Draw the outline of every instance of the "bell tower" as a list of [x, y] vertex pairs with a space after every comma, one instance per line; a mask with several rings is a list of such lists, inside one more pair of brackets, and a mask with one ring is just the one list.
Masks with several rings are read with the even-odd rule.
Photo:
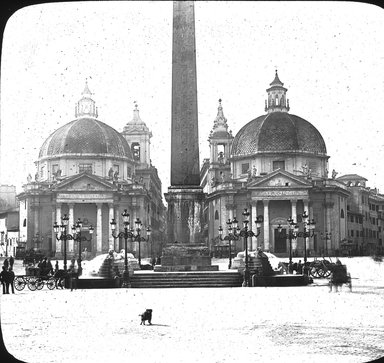
[[219, 99], [219, 103], [217, 115], [212, 129], [208, 139], [210, 148], [209, 176], [210, 182], [210, 186], [212, 187], [217, 184], [226, 181], [230, 177], [231, 169], [229, 160], [232, 143], [234, 138], [231, 131], [228, 132], [227, 120], [223, 114], [222, 99]]
[[135, 103], [133, 113], [133, 119], [124, 126], [122, 133], [129, 145], [134, 159], [137, 163], [136, 169], [145, 168], [149, 168], [151, 164], [150, 153], [150, 140], [152, 136], [152, 133], [149, 129], [145, 123], [140, 117], [138, 106], [136, 102]]

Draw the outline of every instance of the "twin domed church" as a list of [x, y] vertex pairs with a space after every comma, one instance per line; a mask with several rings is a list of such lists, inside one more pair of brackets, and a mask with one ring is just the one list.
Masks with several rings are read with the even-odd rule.
[[[279, 255], [288, 255], [289, 242], [286, 236], [289, 229], [288, 218], [292, 218], [302, 232], [304, 225], [303, 214], [316, 226], [308, 240], [300, 237], [292, 241], [293, 253], [302, 256], [306, 246], [308, 254], [335, 253], [346, 243], [356, 254], [382, 245], [381, 228], [384, 197], [366, 187], [364, 178], [353, 173], [337, 178], [334, 170], [329, 178], [327, 149], [322, 136], [311, 123], [298, 116], [291, 114], [287, 92], [276, 71], [275, 77], [267, 91], [264, 114], [245, 124], [235, 136], [229, 131], [221, 100], [209, 139], [210, 155], [203, 163], [200, 173], [201, 186], [205, 195], [203, 219], [201, 226], [202, 242], [214, 253], [228, 249], [228, 242], [219, 238], [219, 227], [227, 233], [227, 222], [236, 219], [241, 223], [244, 209], [249, 211], [250, 229], [257, 231], [256, 218], [261, 216], [262, 222], [259, 235], [247, 241], [251, 251], [258, 247]], [[57, 243], [52, 227], [55, 221], [59, 223], [63, 214], [68, 216], [71, 227], [79, 217], [83, 221], [82, 234], [87, 237], [91, 224], [95, 231], [92, 240], [82, 243], [92, 257], [112, 249], [121, 250], [124, 241], [112, 237], [110, 221], [113, 217], [117, 223], [117, 231], [122, 229], [122, 212], [126, 209], [133, 220], [139, 217], [143, 226], [152, 228], [151, 241], [141, 245], [142, 257], [159, 256], [166, 241], [166, 227], [165, 208], [162, 201], [161, 182], [150, 158], [150, 141], [152, 133], [140, 117], [137, 105], [133, 111], [133, 118], [119, 132], [98, 119], [98, 111], [87, 84], [75, 108], [75, 118], [51, 134], [42, 145], [36, 163], [37, 171], [35, 177], [29, 176], [23, 192], [18, 196], [20, 203], [20, 236], [27, 244], [27, 248], [38, 248], [55, 257], [63, 254], [61, 242]], [[77, 254], [78, 246], [70, 240], [67, 249], [69, 256]], [[232, 252], [244, 250], [243, 240], [233, 241]], [[130, 242], [128, 250], [137, 255], [137, 242]]]
[[[164, 237], [164, 207], [161, 195], [161, 183], [156, 168], [152, 165], [150, 157], [150, 139], [153, 135], [140, 117], [137, 105], [133, 111], [133, 119], [124, 126], [121, 133], [98, 119], [98, 111], [87, 83], [81, 97], [75, 108], [75, 119], [69, 122], [52, 133], [41, 146], [36, 166], [37, 170], [35, 177], [29, 176], [28, 182], [24, 187], [24, 192], [18, 196], [20, 203], [20, 234], [27, 242], [27, 249], [36, 247], [58, 257], [63, 253], [62, 241], [58, 242], [52, 228], [55, 221], [60, 225], [63, 215], [69, 216], [69, 226], [74, 225], [79, 218], [83, 221], [82, 235], [89, 239], [89, 228], [94, 227], [93, 240], [83, 242], [81, 247], [92, 256], [107, 252], [111, 249], [119, 250], [124, 248], [124, 240], [113, 238], [110, 222], [113, 217], [117, 223], [117, 230], [123, 230], [121, 213], [126, 209], [130, 215], [132, 223], [139, 217], [144, 232], [147, 227], [152, 228], [151, 240], [141, 246], [143, 255], [159, 254]], [[77, 254], [78, 247], [73, 240], [68, 242], [68, 256]], [[138, 242], [130, 242], [129, 249], [135, 253], [138, 248]]]

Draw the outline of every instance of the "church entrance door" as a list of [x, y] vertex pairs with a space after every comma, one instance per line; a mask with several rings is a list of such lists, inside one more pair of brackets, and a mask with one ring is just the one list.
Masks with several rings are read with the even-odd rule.
[[274, 251], [277, 253], [283, 253], [287, 252], [286, 243], [286, 239], [285, 237], [286, 233], [286, 229], [281, 229], [283, 230], [279, 233], [278, 229], [275, 229], [274, 232], [275, 232], [274, 235], [275, 236], [274, 245], [275, 246]]

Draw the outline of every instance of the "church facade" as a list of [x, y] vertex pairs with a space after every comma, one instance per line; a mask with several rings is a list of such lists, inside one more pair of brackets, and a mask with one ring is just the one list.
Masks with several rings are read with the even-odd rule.
[[[364, 213], [353, 201], [352, 182], [348, 183], [334, 171], [329, 175], [327, 150], [322, 135], [311, 123], [298, 116], [289, 113], [290, 107], [286, 89], [280, 80], [276, 71], [275, 77], [267, 90], [267, 99], [265, 103], [265, 114], [254, 119], [243, 126], [235, 136], [229, 131], [222, 104], [219, 99], [218, 113], [209, 137], [210, 157], [204, 161], [201, 171], [202, 185], [207, 196], [205, 208], [205, 240], [213, 252], [227, 250], [228, 242], [220, 240], [218, 231], [221, 226], [224, 231], [223, 235], [228, 234], [227, 221], [237, 219], [241, 228], [243, 218], [242, 214], [245, 208], [250, 212], [249, 221], [249, 228], [257, 233], [255, 218], [261, 216], [263, 220], [259, 236], [248, 239], [248, 248], [253, 251], [258, 247], [281, 256], [287, 256], [289, 252], [288, 225], [288, 218], [292, 218], [299, 227], [299, 232], [304, 232], [303, 213], [310, 217], [306, 220], [316, 223], [313, 234], [305, 240], [303, 236], [292, 240], [293, 255], [303, 256], [305, 246], [308, 256], [323, 254], [333, 255], [341, 252], [343, 245], [352, 243], [350, 220], [351, 213]], [[241, 251], [245, 248], [242, 237], [236, 241], [232, 241], [232, 250]], [[377, 222], [383, 208], [382, 197], [376, 197]], [[381, 243], [381, 233], [377, 224], [375, 238], [373, 244]], [[365, 233], [369, 234], [368, 226], [364, 223]], [[367, 213], [363, 219], [371, 218]], [[360, 188], [359, 195], [365, 192]]]
[[[83, 221], [82, 236], [90, 237], [89, 229], [92, 225], [94, 229], [93, 237], [90, 241], [82, 242], [82, 250], [86, 250], [89, 257], [108, 252], [111, 248], [118, 251], [124, 247], [124, 239], [113, 239], [110, 222], [113, 217], [117, 223], [117, 230], [123, 230], [121, 213], [126, 209], [130, 215], [131, 223], [138, 217], [142, 223], [142, 234], [145, 238], [145, 227], [150, 227], [152, 231], [149, 241], [141, 243], [141, 258], [160, 254], [165, 233], [165, 208], [162, 201], [161, 184], [156, 168], [150, 162], [150, 139], [152, 135], [145, 123], [140, 118], [138, 108], [135, 104], [132, 121], [128, 122], [121, 133], [99, 120], [97, 107], [87, 84], [76, 106], [75, 111], [75, 119], [56, 130], [46, 140], [41, 147], [36, 165], [37, 171], [34, 179], [29, 174], [27, 183], [23, 187], [23, 192], [18, 195], [20, 218], [20, 241], [26, 242], [28, 248], [40, 249], [50, 256], [60, 257], [63, 253], [63, 241], [57, 241], [53, 229], [54, 221], [61, 225], [61, 218], [66, 214], [69, 218], [69, 226], [73, 226], [79, 218]], [[78, 244], [70, 239], [66, 247], [68, 257], [78, 255]], [[137, 255], [138, 242], [128, 241], [128, 250]]]

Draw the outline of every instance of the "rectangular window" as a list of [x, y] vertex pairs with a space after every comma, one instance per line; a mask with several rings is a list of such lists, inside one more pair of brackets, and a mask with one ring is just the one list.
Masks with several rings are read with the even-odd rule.
[[280, 161], [282, 160], [278, 161], [273, 161], [273, 170], [282, 169], [280, 170], [285, 170], [285, 162], [284, 160]]
[[132, 175], [132, 171], [131, 167], [127, 167], [127, 176], [129, 179]]
[[52, 164], [52, 175], [56, 175], [56, 174], [58, 170], [58, 164], [54, 164], [53, 166]]
[[248, 173], [249, 167], [249, 163], [243, 163], [245, 164], [241, 164], [241, 173], [244, 174]]
[[354, 230], [351, 230], [351, 237], [354, 237]]
[[354, 222], [354, 216], [352, 215], [350, 216], [351, 222]]
[[79, 173], [82, 173], [83, 172], [92, 174], [92, 164], [79, 164]]

